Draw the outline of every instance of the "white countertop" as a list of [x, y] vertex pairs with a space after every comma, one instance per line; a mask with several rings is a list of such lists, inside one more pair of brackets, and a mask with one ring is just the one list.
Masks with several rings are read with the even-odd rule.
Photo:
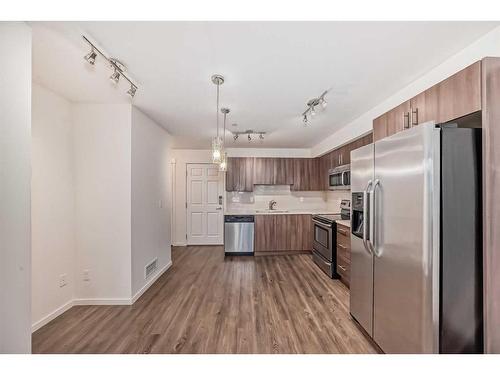
[[241, 210], [228, 210], [224, 212], [224, 215], [275, 215], [308, 214], [312, 215], [321, 214], [338, 214], [338, 212], [330, 211], [323, 209], [322, 210], [316, 209], [293, 209], [285, 211], [285, 212], [277, 210], [278, 211], [269, 211], [253, 210], [243, 209]]
[[336, 223], [347, 227], [350, 228], [351, 226], [350, 220], [336, 220]]

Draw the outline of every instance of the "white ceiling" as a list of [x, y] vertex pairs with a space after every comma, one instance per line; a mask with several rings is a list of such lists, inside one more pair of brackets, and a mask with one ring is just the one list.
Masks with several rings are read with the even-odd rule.
[[[221, 88], [221, 105], [231, 107], [228, 123], [238, 123], [237, 130], [252, 129], [269, 133], [264, 142], [239, 141], [230, 147], [310, 147], [382, 101], [498, 25], [494, 22], [83, 22], [33, 23], [33, 72], [35, 80], [74, 101], [125, 102], [129, 100], [125, 93], [128, 88], [123, 81], [117, 89], [107, 79], [111, 72], [102, 62], [92, 69], [81, 57], [89, 51], [80, 36], [82, 32], [96, 42], [108, 53], [124, 61], [140, 87], [133, 103], [174, 135], [176, 148], [208, 148], [211, 137], [215, 135], [215, 87], [209, 79], [213, 73], [223, 74], [227, 80]], [[328, 95], [328, 108], [318, 115], [308, 128], [304, 127], [300, 116], [308, 99], [320, 94], [327, 88], [333, 89]]]

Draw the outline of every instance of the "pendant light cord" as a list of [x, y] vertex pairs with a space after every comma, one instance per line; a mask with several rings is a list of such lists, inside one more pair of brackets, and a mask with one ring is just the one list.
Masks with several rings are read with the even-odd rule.
[[217, 107], [216, 112], [217, 120], [216, 118], [217, 128], [217, 141], [219, 138], [219, 119], [218, 115], [219, 111], [219, 88], [220, 84], [218, 82], [217, 84]]

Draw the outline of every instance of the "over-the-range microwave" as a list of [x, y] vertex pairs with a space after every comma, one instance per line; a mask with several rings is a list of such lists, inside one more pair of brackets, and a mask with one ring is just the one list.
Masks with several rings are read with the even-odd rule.
[[346, 164], [329, 170], [329, 174], [328, 179], [329, 183], [329, 190], [350, 190], [350, 178], [351, 180], [350, 171], [350, 165]]

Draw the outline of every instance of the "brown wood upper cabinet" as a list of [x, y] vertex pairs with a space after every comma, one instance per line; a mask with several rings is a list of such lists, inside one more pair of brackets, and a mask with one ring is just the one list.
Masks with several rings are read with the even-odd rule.
[[291, 191], [316, 191], [323, 190], [320, 178], [320, 162], [319, 158], [294, 158], [293, 161], [293, 176], [294, 174], [293, 183], [291, 186]]
[[226, 191], [231, 192], [231, 191], [240, 192], [252, 192], [254, 183], [253, 181], [254, 173], [254, 158], [248, 157], [229, 157], [228, 160], [228, 164], [226, 174]]
[[294, 183], [294, 172], [293, 170], [294, 166], [293, 159], [289, 158], [255, 158], [253, 184], [276, 185], [290, 185]]
[[462, 70], [441, 82], [435, 85], [377, 118], [373, 122], [373, 127], [374, 141], [378, 140], [414, 126], [430, 121], [435, 121], [438, 123], [447, 122], [481, 110], [481, 62], [479, 61]]

